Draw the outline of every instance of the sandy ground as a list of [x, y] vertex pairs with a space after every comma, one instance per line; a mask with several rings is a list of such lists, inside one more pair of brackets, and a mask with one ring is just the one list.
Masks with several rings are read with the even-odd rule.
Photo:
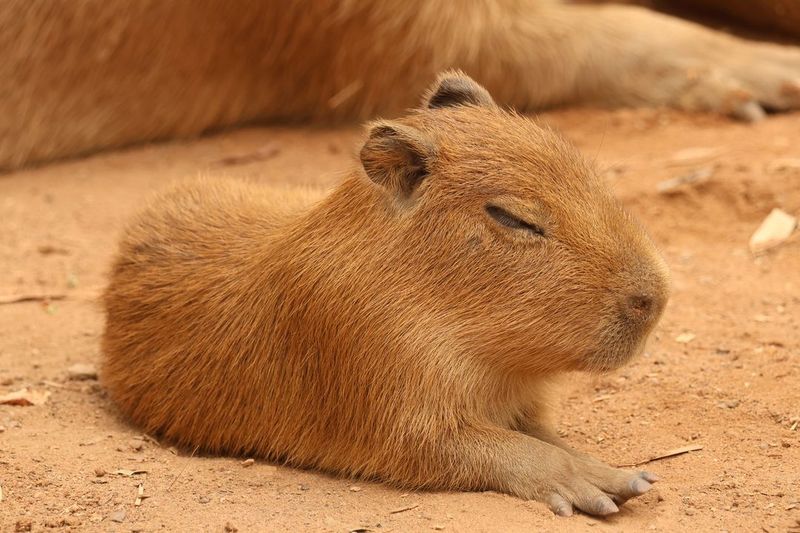
[[[60, 301], [0, 304], [0, 395], [24, 388], [51, 394], [42, 406], [0, 406], [0, 531], [55, 530], [104, 531], [534, 531], [800, 531], [800, 239], [797, 234], [783, 246], [757, 259], [746, 248], [750, 235], [774, 206], [800, 216], [800, 114], [780, 116], [750, 127], [711, 117], [691, 117], [672, 112], [571, 110], [543, 116], [594, 158], [624, 203], [643, 220], [663, 250], [674, 276], [674, 294], [645, 356], [610, 376], [578, 376], [564, 396], [561, 428], [568, 441], [614, 464], [634, 463], [689, 444], [703, 449], [650, 463], [648, 468], [664, 477], [655, 489], [605, 521], [581, 515], [556, 519], [544, 506], [495, 493], [404, 493], [378, 484], [344, 480], [260, 462], [245, 467], [239, 458], [194, 457], [151, 440], [119, 418], [96, 380], [69, 380], [67, 369], [75, 363], [97, 364], [103, 317], [96, 302], [121, 225], [148, 195], [171, 180], [204, 172], [267, 181], [332, 184], [352, 161], [359, 132], [356, 128], [332, 130], [252, 129], [191, 142], [146, 147], [0, 176], [0, 299], [16, 295], [65, 295]], [[657, 191], [659, 181], [698, 172], [709, 180], [667, 196]], [[140, 485], [146, 498], [135, 504]]]

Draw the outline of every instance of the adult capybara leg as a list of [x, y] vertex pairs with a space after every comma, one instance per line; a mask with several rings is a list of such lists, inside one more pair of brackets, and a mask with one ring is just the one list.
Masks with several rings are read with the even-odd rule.
[[0, 170], [146, 141], [194, 136], [212, 129], [253, 121], [343, 120], [398, 113], [410, 106], [438, 71], [459, 67], [485, 85], [499, 103], [527, 111], [565, 103], [588, 102], [616, 105], [668, 105], [690, 110], [716, 111], [750, 119], [762, 117], [764, 109], [795, 109], [800, 103], [797, 76], [800, 54], [796, 48], [750, 43], [670, 17], [628, 6], [571, 6], [545, 0], [365, 0], [302, 2], [226, 0], [119, 0], [5, 0], [0, 9]]
[[576, 12], [571, 21], [593, 45], [585, 63], [588, 76], [581, 78], [578, 82], [580, 100], [619, 105], [665, 105], [692, 111], [707, 111], [725, 114], [749, 121], [763, 118], [765, 111], [800, 110], [800, 48], [748, 41], [692, 23], [633, 6], [564, 6]]

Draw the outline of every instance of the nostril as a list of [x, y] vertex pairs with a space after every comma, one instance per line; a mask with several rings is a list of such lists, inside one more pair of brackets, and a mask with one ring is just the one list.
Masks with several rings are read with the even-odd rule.
[[643, 295], [636, 295], [628, 297], [628, 306], [633, 313], [640, 316], [650, 314], [653, 307], [653, 300], [651, 297]]

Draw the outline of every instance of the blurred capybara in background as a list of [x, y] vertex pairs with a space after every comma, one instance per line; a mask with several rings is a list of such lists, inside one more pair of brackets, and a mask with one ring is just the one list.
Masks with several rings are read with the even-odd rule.
[[197, 135], [216, 128], [256, 121], [350, 120], [379, 114], [392, 115], [409, 106], [435, 73], [451, 67], [460, 68], [489, 88], [498, 103], [526, 111], [579, 102], [609, 105], [667, 105], [684, 109], [720, 112], [751, 120], [762, 117], [765, 109], [791, 109], [800, 106], [800, 51], [796, 48], [750, 42], [631, 5], [574, 5], [548, 0], [324, 0], [309, 2], [218, 0], [133, 1], [79, 0], [5, 0], [0, 8], [0, 170], [144, 141]]
[[247, 454], [347, 475], [381, 479], [404, 487], [499, 491], [547, 502], [557, 514], [571, 514], [574, 507], [598, 516], [616, 512], [619, 504], [650, 489], [653, 474], [616, 469], [569, 448], [557, 435], [550, 417], [553, 380], [569, 370], [604, 371], [620, 367], [642, 350], [666, 303], [669, 283], [664, 261], [641, 227], [623, 211], [591, 166], [559, 136], [495, 105], [488, 93], [468, 78], [451, 73], [438, 79], [420, 108], [399, 120], [372, 123], [358, 166], [328, 195], [305, 189], [261, 187], [219, 180], [182, 185], [161, 197], [135, 219], [123, 236], [104, 298], [107, 319], [103, 342], [103, 379], [113, 401], [142, 429], [183, 445], [214, 453]]

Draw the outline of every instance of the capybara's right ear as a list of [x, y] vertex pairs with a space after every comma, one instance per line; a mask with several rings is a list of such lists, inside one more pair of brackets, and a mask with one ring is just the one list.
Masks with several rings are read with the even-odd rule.
[[401, 197], [408, 198], [429, 173], [436, 151], [433, 142], [422, 132], [414, 128], [393, 122], [383, 121], [371, 124], [368, 138], [360, 152], [360, 157], [363, 167], [370, 179]]
[[494, 101], [486, 89], [464, 73], [458, 70], [449, 70], [438, 75], [437, 79], [424, 95], [423, 100], [423, 107], [430, 109], [470, 105], [482, 107], [497, 107]]

